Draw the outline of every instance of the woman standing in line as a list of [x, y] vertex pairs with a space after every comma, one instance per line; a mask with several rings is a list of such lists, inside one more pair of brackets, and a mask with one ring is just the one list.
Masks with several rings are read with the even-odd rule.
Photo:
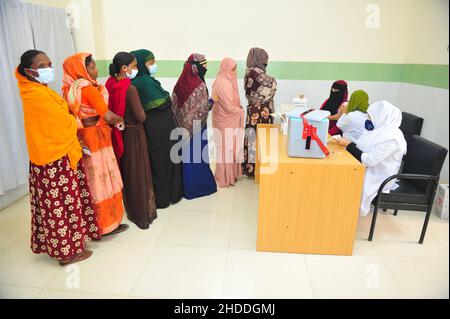
[[29, 179], [32, 233], [31, 240], [31, 249], [35, 254], [46, 253], [63, 265], [81, 261], [88, 258], [92, 255], [92, 251], [86, 249], [86, 242], [91, 239], [99, 240], [101, 237], [81, 160], [82, 150], [77, 137], [77, 124], [75, 118], [69, 113], [68, 104], [56, 93], [46, 85], [54, 81], [54, 72], [51, 61], [43, 51], [30, 50], [21, 55], [21, 61], [15, 73], [23, 104], [25, 133], [30, 161]]
[[62, 93], [69, 105], [69, 109], [78, 121], [78, 135], [84, 150], [83, 162], [89, 186], [95, 206], [95, 210], [102, 235], [116, 234], [126, 230], [129, 226], [121, 223], [124, 211], [122, 200], [122, 192], [123, 184], [115, 154], [112, 145], [111, 129], [110, 125], [123, 125], [123, 119], [109, 110], [107, 105], [108, 101], [108, 93], [105, 87], [97, 82], [98, 72], [95, 61], [90, 53], [78, 53], [66, 59], [63, 64], [64, 71]]
[[125, 123], [125, 128], [123, 132], [118, 130], [114, 132], [117, 140], [118, 140], [116, 154], [119, 160], [122, 177], [124, 184], [124, 204], [128, 219], [134, 223], [141, 229], [148, 229], [153, 220], [157, 218], [156, 208], [146, 136], [143, 124], [146, 118], [136, 87], [130, 83], [137, 71], [137, 62], [135, 58], [132, 54], [125, 52], [119, 52], [114, 56], [113, 61], [110, 66], [110, 76], [105, 85], [109, 93], [109, 108], [119, 115], [124, 117]]
[[245, 137], [244, 142], [244, 161], [243, 166], [244, 174], [250, 177], [254, 177], [255, 173], [256, 149], [256, 132], [257, 124], [262, 123], [273, 123], [273, 119], [271, 115], [274, 111], [274, 103], [273, 99], [277, 89], [277, 84], [275, 79], [266, 73], [269, 57], [266, 51], [260, 48], [252, 48], [249, 53], [247, 59], [247, 68], [244, 80], [244, 85], [246, 96], [248, 100]]
[[180, 201], [183, 196], [183, 184], [182, 179], [181, 164], [173, 162], [170, 155], [171, 149], [177, 143], [170, 138], [172, 130], [176, 127], [173, 118], [171, 110], [171, 101], [169, 92], [165, 91], [158, 80], [154, 79], [157, 71], [157, 66], [154, 54], [148, 50], [142, 49], [130, 52], [136, 58], [138, 72], [132, 83], [136, 88], [140, 97], [140, 100], [146, 114], [145, 127], [148, 144], [148, 148], [153, 180], [155, 199], [157, 208], [167, 208], [170, 204], [174, 204]]
[[185, 63], [183, 70], [174, 88], [172, 96], [173, 105], [172, 110], [178, 126], [185, 129], [189, 134], [189, 142], [184, 143], [181, 151], [182, 155], [184, 195], [187, 200], [210, 195], [217, 191], [217, 186], [209, 164], [207, 130], [207, 118], [214, 101], [209, 98], [209, 93], [205, 81], [205, 76], [207, 69], [207, 62], [205, 56], [198, 54], [192, 54]]
[[220, 136], [214, 136], [216, 147], [217, 156], [215, 176], [218, 186], [223, 187], [233, 186], [242, 175], [242, 165], [244, 118], [244, 112], [241, 106], [237, 82], [237, 62], [230, 58], [226, 58], [222, 60], [217, 78], [213, 85], [213, 96], [217, 99], [212, 112], [213, 116], [213, 127], [221, 133]]

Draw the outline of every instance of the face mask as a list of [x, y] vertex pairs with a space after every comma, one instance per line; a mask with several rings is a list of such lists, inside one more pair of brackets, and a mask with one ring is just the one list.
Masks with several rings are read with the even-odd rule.
[[55, 76], [53, 68], [45, 68], [41, 69], [35, 70], [39, 75], [38, 77], [34, 77], [39, 83], [44, 84], [48, 84], [54, 81]]
[[127, 73], [129, 72], [126, 73], [127, 78], [131, 79], [131, 80], [135, 78], [138, 73], [138, 70], [134, 69], [133, 68], [131, 74]]
[[370, 120], [366, 120], [365, 125], [365, 129], [369, 131], [370, 131], [374, 130], [374, 126], [372, 121]]
[[198, 75], [201, 76], [199, 77], [203, 79], [207, 71], [207, 70], [204, 66], [200, 65], [198, 67]]
[[154, 64], [148, 67], [148, 68], [150, 75], [154, 75], [157, 71], [157, 66], [158, 65]]

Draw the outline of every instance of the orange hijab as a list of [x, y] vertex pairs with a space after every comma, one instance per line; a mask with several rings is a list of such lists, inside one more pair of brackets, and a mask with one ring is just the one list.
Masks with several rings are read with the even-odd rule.
[[46, 165], [58, 160], [67, 155], [69, 159], [71, 168], [76, 169], [78, 163], [82, 156], [82, 152], [80, 144], [77, 137], [77, 126], [75, 118], [69, 113], [67, 104], [56, 92], [44, 85], [30, 80], [19, 73], [17, 68], [15, 74], [18, 81], [18, 85], [23, 104], [24, 122], [26, 138], [30, 160], [34, 164], [40, 166]]
[[79, 117], [83, 118], [83, 114], [80, 114], [81, 106], [81, 98], [82, 96], [81, 91], [84, 87], [93, 86], [98, 88], [104, 99], [106, 104], [108, 103], [108, 93], [105, 87], [91, 78], [87, 71], [85, 63], [86, 58], [92, 55], [89, 53], [77, 53], [67, 58], [63, 64], [63, 85], [61, 90], [62, 95], [68, 103], [70, 112], [77, 117], [78, 125], [82, 127], [80, 120], [79, 122]]

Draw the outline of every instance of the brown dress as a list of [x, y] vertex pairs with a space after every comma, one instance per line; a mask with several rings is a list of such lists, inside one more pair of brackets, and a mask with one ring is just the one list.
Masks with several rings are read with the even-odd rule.
[[153, 188], [152, 176], [145, 130], [143, 124], [145, 122], [146, 116], [140, 101], [138, 92], [135, 86], [131, 85], [127, 88], [126, 101], [126, 108], [124, 118], [126, 128], [123, 132], [124, 153], [120, 161], [120, 168], [124, 185], [123, 193], [125, 209], [129, 220], [136, 224], [140, 229], [148, 229], [153, 220], [157, 218], [155, 199]]
[[249, 104], [247, 108], [247, 113], [244, 144], [244, 156], [243, 171], [246, 176], [251, 177], [255, 177], [256, 147], [256, 133], [257, 125], [261, 123], [272, 124], [273, 122], [272, 114], [274, 111], [274, 103], [273, 99], [277, 89], [277, 83], [275, 79], [265, 73], [265, 71], [257, 67], [253, 67], [247, 69], [244, 79], [245, 91]]

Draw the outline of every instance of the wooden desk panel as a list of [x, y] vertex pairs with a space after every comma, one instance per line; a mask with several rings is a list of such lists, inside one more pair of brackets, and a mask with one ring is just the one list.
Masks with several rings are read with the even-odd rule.
[[[266, 167], [276, 168], [276, 172], [272, 174], [257, 174], [260, 183], [257, 250], [262, 251], [313, 254], [324, 254], [351, 255], [356, 232], [364, 175], [364, 167], [343, 148], [336, 144], [329, 142], [330, 156], [325, 159], [315, 159], [291, 158], [287, 156], [287, 136], [278, 134], [278, 163], [258, 163], [257, 168]], [[269, 125], [258, 129], [268, 129], [275, 126]], [[261, 160], [260, 153], [257, 160]]]

